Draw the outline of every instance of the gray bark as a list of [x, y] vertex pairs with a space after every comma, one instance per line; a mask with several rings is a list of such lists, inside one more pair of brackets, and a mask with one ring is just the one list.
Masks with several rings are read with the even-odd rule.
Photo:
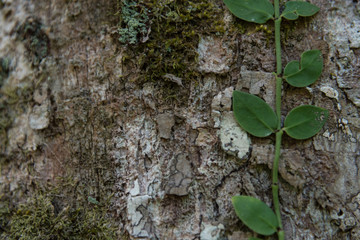
[[[255, 31], [255, 25], [246, 25], [245, 33], [236, 35], [211, 33], [201, 36], [197, 47], [198, 57], [195, 69], [199, 74], [198, 81], [187, 81], [169, 73], [162, 79], [144, 82], [138, 80], [141, 76], [141, 69], [136, 62], [125, 61], [129, 46], [120, 43], [115, 35], [118, 18], [113, 15], [117, 5], [117, 1], [0, 0], [0, 58], [3, 65], [0, 69], [1, 99], [1, 159], [0, 194], [10, 196], [13, 205], [25, 201], [40, 184], [56, 183], [58, 177], [70, 176], [85, 186], [84, 194], [95, 198], [101, 202], [112, 195], [109, 212], [119, 231], [133, 239], [245, 239], [255, 235], [238, 220], [231, 204], [230, 197], [240, 194], [258, 197], [271, 206], [271, 172], [274, 148], [274, 138], [261, 139], [249, 136], [235, 123], [231, 110], [231, 94], [234, 89], [247, 91], [260, 97], [274, 107], [275, 80], [272, 75], [275, 65], [273, 36], [263, 31]], [[324, 70], [320, 79], [308, 88], [300, 89], [284, 85], [283, 115], [299, 104], [312, 104], [328, 109], [331, 115], [323, 130], [311, 140], [296, 141], [284, 136], [280, 168], [280, 205], [287, 239], [360, 239], [360, 209], [359, 158], [360, 124], [359, 117], [360, 89], [360, 3], [351, 0], [311, 1], [322, 8], [314, 18], [283, 23], [283, 63], [298, 59], [303, 51], [316, 48], [322, 51], [324, 59]], [[224, 9], [222, 16], [228, 30], [235, 21], [219, 0], [214, 5]], [[177, 98], [168, 98], [164, 88], [171, 88]], [[146, 28], [156, 28], [150, 24]]]

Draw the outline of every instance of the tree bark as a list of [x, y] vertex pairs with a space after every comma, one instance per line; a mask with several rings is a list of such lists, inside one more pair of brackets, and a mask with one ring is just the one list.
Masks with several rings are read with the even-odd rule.
[[[71, 197], [79, 185], [83, 186], [80, 194], [85, 199], [94, 199], [107, 207], [109, 221], [115, 223], [119, 235], [132, 239], [245, 239], [256, 235], [238, 220], [231, 204], [231, 197], [239, 194], [257, 197], [272, 207], [271, 188], [271, 171], [274, 152], [274, 136], [263, 139], [250, 136], [241, 129], [234, 120], [231, 107], [231, 94], [234, 89], [256, 94], [275, 108], [275, 48], [272, 22], [265, 23], [266, 29], [233, 18], [221, 1], [179, 1], [53, 0], [0, 0], [0, 131], [1, 153], [0, 200], [6, 199], [12, 212], [47, 184], [58, 185], [68, 176], [75, 183], [63, 186], [61, 201], [77, 201]], [[322, 9], [313, 18], [282, 22], [283, 67], [291, 60], [298, 60], [304, 50], [321, 49], [324, 60], [324, 70], [320, 79], [308, 88], [300, 89], [284, 84], [282, 116], [300, 104], [312, 104], [329, 110], [330, 116], [323, 130], [313, 138], [305, 141], [294, 140], [284, 135], [280, 163], [280, 204], [286, 239], [360, 239], [360, 201], [359, 158], [360, 124], [359, 118], [360, 96], [360, 4], [354, 0], [311, 0]], [[138, 23], [132, 32], [123, 10], [127, 7]]]

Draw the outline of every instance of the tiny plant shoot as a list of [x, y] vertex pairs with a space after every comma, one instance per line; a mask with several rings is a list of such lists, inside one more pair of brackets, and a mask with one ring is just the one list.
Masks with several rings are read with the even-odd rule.
[[224, 0], [225, 4], [232, 13], [237, 17], [245, 21], [263, 24], [269, 20], [273, 20], [275, 24], [275, 34], [276, 72], [274, 74], [276, 78], [276, 112], [264, 101], [258, 97], [244, 92], [236, 91], [233, 92], [233, 109], [236, 120], [243, 129], [252, 135], [258, 137], [266, 137], [272, 134], [276, 134], [275, 151], [272, 172], [272, 189], [273, 203], [275, 212], [264, 203], [258, 199], [248, 196], [233, 196], [232, 201], [237, 216], [241, 219], [244, 224], [257, 233], [266, 236], [277, 233], [279, 240], [285, 240], [285, 235], [281, 219], [279, 199], [278, 172], [282, 136], [284, 132], [292, 138], [300, 140], [310, 138], [319, 132], [327, 120], [328, 116], [328, 111], [319, 107], [308, 105], [299, 106], [290, 111], [286, 117], [283, 126], [281, 122], [281, 95], [282, 83], [285, 79], [291, 86], [298, 87], [306, 87], [313, 83], [320, 77], [323, 66], [323, 60], [320, 50], [309, 50], [304, 52], [301, 56], [300, 61], [295, 60], [288, 63], [283, 71], [281, 63], [281, 52], [280, 29], [282, 19], [295, 20], [301, 17], [311, 16], [315, 14], [319, 11], [319, 7], [304, 1], [289, 1], [285, 3], [284, 10], [280, 14], [279, 0], [274, 0], [274, 5], [268, 0]]

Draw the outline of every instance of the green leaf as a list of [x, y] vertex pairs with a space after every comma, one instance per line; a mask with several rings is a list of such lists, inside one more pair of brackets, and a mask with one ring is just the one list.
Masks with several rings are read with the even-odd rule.
[[260, 234], [265, 235], [271, 235], [276, 232], [279, 225], [276, 216], [272, 210], [263, 202], [258, 199], [248, 196], [232, 196], [232, 201], [235, 211], [237, 215], [247, 227]]
[[100, 204], [96, 199], [90, 196], [88, 196], [88, 202], [98, 205]]
[[256, 237], [253, 237], [249, 238], [249, 240], [263, 240], [261, 239]]
[[257, 137], [265, 137], [269, 135], [274, 132], [277, 128], [277, 122], [278, 120], [276, 115], [272, 109], [268, 104], [258, 97], [244, 92], [234, 91], [233, 94], [233, 107], [234, 115], [236, 119], [239, 124], [244, 130]]
[[317, 13], [320, 9], [320, 8], [314, 5], [307, 2], [301, 1], [290, 1], [285, 3], [285, 8], [281, 16], [289, 20], [296, 20], [299, 16], [308, 17], [306, 16], [311, 16]]
[[299, 17], [296, 13], [290, 12], [288, 13], [283, 13], [283, 15], [282, 16], [289, 20], [295, 20]]
[[288, 115], [285, 120], [284, 127], [285, 132], [291, 137], [295, 139], [306, 139], [311, 137], [318, 133], [324, 125], [327, 120], [329, 114], [327, 110], [315, 106], [307, 105], [297, 107], [290, 111]]
[[323, 67], [323, 59], [321, 55], [321, 50], [310, 50], [305, 52], [301, 56], [301, 67], [298, 61], [292, 61], [288, 63], [284, 70], [284, 77], [289, 84], [295, 87], [305, 87], [313, 83], [320, 77]]
[[270, 19], [273, 18], [274, 12], [274, 8], [270, 1], [266, 0], [224, 0], [225, 4], [234, 15], [239, 18], [246, 21], [258, 23], [264, 23]]

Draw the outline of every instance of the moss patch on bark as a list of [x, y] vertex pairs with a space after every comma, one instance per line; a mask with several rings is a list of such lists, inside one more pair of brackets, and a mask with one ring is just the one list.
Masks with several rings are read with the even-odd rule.
[[[0, 239], [7, 239], [38, 240], [63, 239], [126, 239], [125, 237], [118, 234], [115, 225], [111, 220], [107, 213], [108, 212], [109, 198], [103, 202], [96, 200], [90, 196], [85, 196], [80, 193], [81, 186], [69, 178], [61, 179], [58, 184], [42, 189], [38, 189], [22, 204], [15, 204], [12, 199], [6, 196], [0, 196]], [[73, 193], [69, 193], [69, 189], [74, 189]], [[65, 188], [67, 192], [64, 194]]]

